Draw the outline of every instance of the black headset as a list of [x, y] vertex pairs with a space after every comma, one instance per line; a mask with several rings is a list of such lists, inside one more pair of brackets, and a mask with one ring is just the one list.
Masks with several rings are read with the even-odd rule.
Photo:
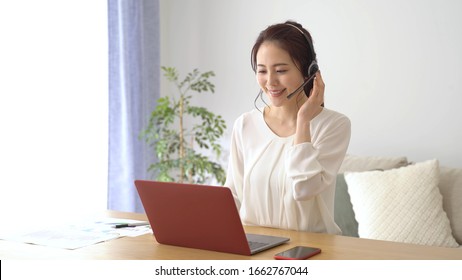
[[308, 69], [307, 77], [310, 77], [314, 75], [319, 69], [319, 67], [315, 58], [315, 54], [314, 49], [312, 42], [309, 38], [300, 28], [295, 25], [290, 23], [286, 23], [286, 24], [295, 28], [302, 34], [308, 43], [310, 53], [313, 58], [313, 60], [309, 66]]
[[[316, 73], [319, 69], [319, 67], [315, 58], [315, 54], [314, 49], [312, 42], [308, 37], [300, 28], [293, 24], [289, 23], [285, 23], [285, 24], [297, 29], [304, 37], [308, 43], [309, 49], [309, 50], [313, 59], [308, 68], [306, 79], [302, 85], [293, 92], [288, 95], [287, 98], [289, 99], [294, 95], [302, 90], [306, 85], [309, 82], [314, 79]], [[309, 92], [305, 91], [305, 95], [309, 96]]]

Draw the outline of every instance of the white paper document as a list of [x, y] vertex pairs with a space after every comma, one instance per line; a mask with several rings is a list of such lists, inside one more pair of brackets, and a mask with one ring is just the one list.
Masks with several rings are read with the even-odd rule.
[[[150, 228], [149, 224], [143, 221], [124, 219], [106, 218], [94, 221], [83, 221], [75, 223], [53, 227], [26, 229], [16, 232], [9, 231], [8, 233], [4, 233], [0, 232], [0, 239], [6, 240], [61, 248], [66, 249], [75, 249], [110, 240], [122, 237], [133, 237], [145, 234], [152, 233], [152, 229]], [[124, 226], [120, 228], [116, 228], [117, 225]]]

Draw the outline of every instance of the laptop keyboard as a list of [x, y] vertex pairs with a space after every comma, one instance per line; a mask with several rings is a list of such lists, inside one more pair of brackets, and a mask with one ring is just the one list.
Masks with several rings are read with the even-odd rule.
[[267, 243], [264, 243], [252, 241], [248, 241], [248, 242], [250, 249], [251, 250], [259, 248], [263, 246], [267, 245]]

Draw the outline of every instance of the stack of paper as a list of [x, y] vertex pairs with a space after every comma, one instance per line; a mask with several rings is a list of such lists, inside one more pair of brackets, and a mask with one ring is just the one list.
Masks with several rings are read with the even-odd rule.
[[[143, 221], [124, 219], [105, 218], [97, 221], [81, 222], [65, 225], [55, 227], [37, 228], [22, 230], [18, 232], [0, 233], [0, 239], [47, 246], [69, 249], [75, 249], [110, 240], [126, 236], [131, 237], [152, 233], [149, 224]], [[114, 227], [117, 225], [137, 225], [118, 228]]]

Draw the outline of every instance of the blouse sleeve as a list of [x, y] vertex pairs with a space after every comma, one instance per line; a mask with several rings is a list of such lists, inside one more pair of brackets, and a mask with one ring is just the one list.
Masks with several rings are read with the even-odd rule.
[[240, 209], [242, 199], [242, 195], [244, 167], [244, 161], [242, 151], [242, 133], [240, 127], [242, 127], [242, 118], [239, 118], [234, 122], [231, 138], [229, 157], [226, 180], [224, 186], [225, 186], [231, 189], [237, 208]]
[[332, 185], [336, 178], [338, 171], [346, 153], [349, 144], [351, 132], [351, 125], [349, 119], [343, 116], [321, 130], [315, 139], [311, 142], [303, 143], [295, 145], [289, 149], [286, 155], [285, 164], [286, 171], [288, 175], [292, 180], [293, 194], [295, 200], [308, 200], [319, 194]]

